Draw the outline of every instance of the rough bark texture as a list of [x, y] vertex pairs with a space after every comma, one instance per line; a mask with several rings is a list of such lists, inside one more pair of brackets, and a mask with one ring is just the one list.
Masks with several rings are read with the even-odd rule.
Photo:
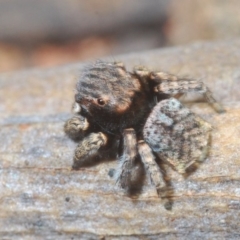
[[171, 196], [173, 203], [171, 212], [166, 210], [147, 177], [141, 195], [137, 197], [129, 197], [116, 187], [113, 179], [108, 176], [109, 169], [116, 167], [117, 161], [110, 161], [76, 171], [71, 171], [72, 157], [75, 146], [64, 134], [62, 129], [64, 121], [69, 115], [74, 93], [74, 88], [77, 74], [84, 65], [78, 64], [45, 71], [37, 70], [0, 75], [0, 200], [0, 239], [143, 239], [158, 239], [164, 237], [168, 239], [240, 239], [239, 221], [240, 213], [240, 104], [240, 40], [235, 41], [208, 43], [199, 43], [189, 46], [118, 56], [113, 58], [123, 61], [130, 70], [135, 65], [142, 64], [156, 70], [162, 70], [181, 75], [203, 80], [213, 91], [216, 98], [220, 100], [227, 109], [227, 114], [217, 114], [205, 103], [188, 104], [193, 110], [214, 126], [212, 134], [212, 144], [209, 157], [194, 174], [185, 179], [167, 166], [166, 171], [174, 190]]

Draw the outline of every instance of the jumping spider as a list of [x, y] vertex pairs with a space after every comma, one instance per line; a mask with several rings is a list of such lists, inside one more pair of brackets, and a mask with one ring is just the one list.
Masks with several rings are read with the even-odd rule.
[[142, 164], [150, 176], [152, 182], [155, 186], [159, 197], [164, 198], [166, 186], [160, 168], [154, 159], [158, 159], [169, 164], [181, 174], [185, 174], [188, 168], [197, 163], [201, 163], [206, 157], [208, 151], [211, 126], [180, 103], [177, 99], [182, 95], [189, 92], [194, 92], [202, 94], [208, 103], [219, 113], [225, 112], [223, 108], [215, 99], [210, 91], [203, 83], [195, 80], [182, 79], [164, 72], [152, 72], [143, 67], [137, 68], [132, 72], [127, 71], [122, 63], [110, 63], [98, 61], [84, 70], [77, 84], [74, 108], [75, 116], [66, 122], [64, 128], [67, 135], [72, 139], [79, 142], [75, 151], [73, 168], [77, 169], [89, 163], [97, 157], [107, 152], [117, 148], [121, 149], [117, 155], [120, 165], [116, 178], [121, 187], [128, 190], [139, 180], [143, 173]]

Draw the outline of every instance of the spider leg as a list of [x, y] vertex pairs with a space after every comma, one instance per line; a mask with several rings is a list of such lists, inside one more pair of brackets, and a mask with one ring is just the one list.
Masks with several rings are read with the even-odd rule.
[[137, 149], [137, 145], [136, 134], [134, 129], [125, 129], [123, 133], [123, 152], [119, 160], [119, 167], [116, 172], [116, 179], [118, 184], [124, 189], [128, 191], [130, 191], [134, 190], [133, 187], [137, 187], [141, 182], [142, 184], [143, 174], [143, 169], [141, 163], [141, 161], [139, 161], [139, 157]]
[[66, 121], [66, 122], [64, 125], [64, 130], [65, 132], [72, 140], [77, 141], [81, 140], [85, 135], [87, 128], [88, 130], [89, 124], [87, 120], [87, 119], [80, 115], [79, 116], [75, 116]]
[[173, 97], [177, 99], [181, 98], [184, 94], [185, 93], [177, 93], [177, 94], [173, 96]]
[[150, 176], [151, 182], [155, 185], [157, 192], [158, 196], [165, 199], [167, 191], [167, 187], [160, 169], [158, 165], [155, 160], [155, 158], [150, 147], [148, 146], [149, 145], [142, 140], [138, 142], [138, 150], [145, 168], [149, 174]]
[[154, 91], [160, 94], [164, 94], [174, 96], [174, 95], [178, 98], [182, 95], [189, 92], [196, 92], [202, 94], [206, 100], [218, 113], [222, 113], [226, 111], [225, 110], [222, 105], [218, 102], [216, 100], [213, 96], [211, 91], [205, 86], [203, 82], [194, 80], [186, 79], [180, 79], [176, 76], [165, 72], [159, 71], [161, 72], [152, 72], [146, 68], [144, 67], [139, 67], [134, 69], [134, 73], [144, 82], [146, 87], [147, 86], [149, 81], [154, 82], [155, 88], [154, 86]]
[[115, 61], [113, 64], [120, 68], [125, 69], [125, 68], [124, 64], [120, 61]]
[[151, 71], [147, 68], [143, 66], [138, 67], [134, 68], [134, 74], [135, 74], [142, 80], [145, 85], [149, 85], [149, 81], [156, 83], [154, 85], [162, 83], [164, 81], [178, 81], [178, 79], [175, 75], [169, 74], [165, 72], [153, 72]]
[[77, 169], [84, 165], [88, 164], [91, 160], [92, 159], [98, 155], [98, 151], [104, 146], [107, 144], [107, 136], [101, 132], [97, 132], [99, 133], [91, 133], [80, 142], [79, 143], [75, 151], [74, 158], [74, 162], [72, 167], [73, 169]]
[[69, 119], [69, 121], [68, 119], [64, 125], [64, 130], [68, 137], [75, 141], [79, 141], [80, 140], [85, 136], [86, 130], [88, 130], [89, 126], [89, 124], [86, 118], [82, 116], [81, 115], [80, 113], [81, 109], [79, 105], [80, 104], [74, 103], [73, 108], [73, 112], [78, 115], [76, 115]]
[[186, 93], [190, 92], [194, 92], [202, 94], [206, 101], [214, 108], [216, 112], [221, 113], [225, 112], [225, 111], [222, 105], [218, 102], [216, 100], [213, 96], [211, 91], [208, 88], [203, 82], [194, 80], [186, 79], [178, 79], [176, 76], [172, 75], [162, 72], [154, 72], [156, 73], [151, 73], [150, 78], [152, 80], [159, 84], [154, 87], [154, 91], [161, 94], [177, 95]]

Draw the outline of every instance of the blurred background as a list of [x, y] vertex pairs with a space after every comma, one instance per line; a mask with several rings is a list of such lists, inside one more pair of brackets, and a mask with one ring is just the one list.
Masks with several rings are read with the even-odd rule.
[[180, 45], [191, 43], [196, 41], [235, 38], [240, 36], [240, 1], [236, 0], [155, 0], [86, 0], [66, 0], [62, 1], [56, 0], [10, 0], [0, 0], [0, 72], [16, 71], [28, 68], [39, 67], [44, 68], [82, 61], [97, 59], [106, 56], [153, 49], [162, 47]]

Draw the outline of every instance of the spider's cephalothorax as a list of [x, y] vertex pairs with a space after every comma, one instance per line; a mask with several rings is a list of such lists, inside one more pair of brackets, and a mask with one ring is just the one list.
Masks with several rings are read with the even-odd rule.
[[[157, 190], [158, 196], [165, 198], [166, 185], [158, 165], [155, 160], [156, 157], [169, 164], [177, 171], [182, 174], [186, 173], [187, 169], [193, 165], [202, 162], [207, 156], [211, 126], [180, 103], [177, 99], [182, 95], [189, 92], [201, 93], [217, 112], [221, 113], [225, 110], [213, 97], [209, 89], [201, 82], [194, 80], [184, 79], [162, 72], [152, 72], [143, 67], [137, 68], [131, 73], [126, 70], [122, 63], [115, 63], [97, 62], [84, 70], [78, 81], [74, 107], [75, 116], [66, 122], [64, 128], [68, 136], [79, 143], [74, 153], [74, 168], [78, 168], [87, 164], [97, 156], [102, 156], [104, 152], [111, 151], [121, 145], [122, 149], [119, 157], [119, 168], [116, 172], [117, 182], [124, 188], [128, 190], [140, 179], [143, 170], [141, 166], [144, 166]], [[119, 146], [119, 138], [123, 139], [121, 144]]]
[[102, 62], [98, 62], [95, 64], [85, 69], [77, 84], [77, 92], [75, 96], [75, 101], [81, 106], [81, 114], [88, 119], [90, 123], [98, 125], [104, 132], [115, 134], [121, 134], [122, 131], [127, 128], [137, 128], [137, 125], [143, 122], [150, 110], [150, 95], [147, 88], [145, 86], [134, 74], [127, 72], [123, 65], [119, 64], [106, 63]]

